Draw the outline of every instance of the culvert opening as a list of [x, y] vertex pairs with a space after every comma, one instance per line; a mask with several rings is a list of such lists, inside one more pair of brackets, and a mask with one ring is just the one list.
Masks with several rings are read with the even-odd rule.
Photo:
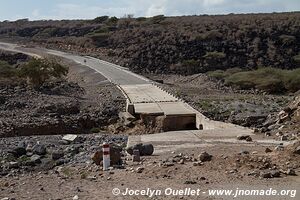
[[146, 126], [144, 127], [154, 128], [154, 126], [156, 130], [160, 130], [160, 132], [172, 131], [189, 130], [195, 130], [197, 129], [196, 122], [196, 117], [194, 116], [180, 116], [176, 115], [172, 116], [161, 115], [145, 114], [139, 114], [135, 115], [137, 119], [141, 120], [141, 122]]
[[192, 115], [174, 115], [170, 116], [165, 116], [165, 118], [163, 128], [164, 131], [171, 131], [188, 130], [196, 130], [196, 116]]

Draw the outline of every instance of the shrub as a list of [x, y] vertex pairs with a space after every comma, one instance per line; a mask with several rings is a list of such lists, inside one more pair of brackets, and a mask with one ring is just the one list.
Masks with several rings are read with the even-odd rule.
[[207, 52], [203, 57], [203, 58], [210, 59], [222, 59], [226, 57], [226, 54], [222, 52], [212, 51], [214, 52]]
[[155, 24], [157, 24], [163, 21], [163, 19], [164, 21], [166, 17], [163, 15], [155, 15], [157, 16], [153, 16], [151, 19], [151, 22]]
[[241, 68], [235, 67], [234, 68], [230, 68], [225, 71], [223, 70], [219, 70], [211, 71], [207, 72], [207, 75], [210, 77], [218, 79], [224, 79], [229, 76], [236, 73], [244, 71]]
[[55, 62], [42, 59], [31, 59], [30, 61], [22, 66], [19, 72], [20, 77], [24, 77], [35, 87], [39, 86], [49, 79], [52, 78], [60, 78], [63, 76], [67, 75], [69, 69]]
[[137, 20], [135, 21], [142, 22], [147, 20], [147, 18], [145, 17], [139, 17], [135, 19]]
[[100, 24], [108, 20], [109, 18], [109, 16], [99, 16], [101, 17], [97, 17], [92, 21], [95, 23], [100, 23]]
[[299, 65], [300, 65], [300, 54], [297, 55], [293, 57], [293, 61]]
[[119, 19], [116, 17], [112, 17], [108, 19], [107, 22], [108, 25], [116, 25]]
[[281, 41], [284, 45], [288, 45], [294, 43], [296, 40], [295, 36], [287, 35], [280, 35], [279, 37]]
[[240, 68], [236, 67], [232, 68], [230, 68], [225, 71], [227, 72], [225, 72], [227, 76], [230, 75], [240, 72], [244, 71]]
[[207, 72], [207, 75], [210, 77], [218, 79], [224, 79], [226, 75], [224, 71], [222, 70], [214, 70], [216, 71], [211, 71]]
[[295, 92], [300, 90], [300, 69], [292, 70], [285, 70], [273, 68], [267, 67], [269, 68], [261, 68], [254, 71], [240, 72], [225, 77], [225, 84], [229, 85], [234, 86], [241, 89], [249, 89], [254, 88], [265, 91], [271, 93], [282, 93], [286, 91], [291, 92]]
[[230, 76], [225, 79], [225, 84], [228, 85], [235, 86], [241, 89], [250, 89], [256, 86], [255, 85], [252, 79], [250, 79], [252, 76], [253, 75], [249, 72], [239, 72], [241, 73], [234, 74]]
[[284, 85], [287, 90], [291, 92], [298, 92], [296, 91], [300, 90], [300, 70], [299, 68], [291, 71], [289, 71], [287, 72], [284, 78]]
[[95, 127], [90, 130], [92, 133], [99, 133], [101, 131], [100, 128]]
[[215, 40], [220, 39], [222, 38], [222, 34], [217, 30], [212, 30], [201, 34], [197, 36], [196, 35], [196, 40], [202, 41], [203, 40]]
[[10, 65], [5, 61], [0, 61], [0, 77], [7, 77], [9, 78], [17, 75], [17, 73], [16, 68], [15, 68], [11, 65]]

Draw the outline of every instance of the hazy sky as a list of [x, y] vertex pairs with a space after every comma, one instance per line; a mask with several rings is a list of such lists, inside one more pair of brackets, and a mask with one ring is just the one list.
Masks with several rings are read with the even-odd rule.
[[28, 18], [32, 20], [41, 19], [89, 19], [104, 15], [121, 17], [127, 14], [134, 14], [135, 17], [144, 16], [150, 16], [162, 14], [170, 16], [185, 15], [216, 14], [239, 13], [277, 12], [294, 11], [300, 11], [300, 0], [0, 0], [0, 20], [14, 20], [22, 18]]

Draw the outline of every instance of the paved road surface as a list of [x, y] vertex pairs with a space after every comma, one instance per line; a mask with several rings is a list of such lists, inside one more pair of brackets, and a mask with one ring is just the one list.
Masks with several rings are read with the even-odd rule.
[[128, 85], [145, 84], [149, 84], [151, 81], [130, 71], [123, 67], [94, 58], [86, 56], [87, 57], [81, 56], [79, 56], [66, 53], [59, 51], [50, 50], [46, 50], [47, 53], [69, 59], [81, 64], [89, 67], [100, 73], [113, 83], [120, 85]]
[[149, 143], [154, 145], [155, 149], [154, 154], [163, 154], [167, 152], [169, 153], [176, 150], [192, 148], [225, 145], [231, 146], [229, 145], [251, 146], [255, 147], [256, 146], [276, 146], [280, 144], [286, 145], [292, 143], [289, 141], [278, 141], [273, 139], [269, 139], [255, 138], [253, 142], [249, 142], [237, 140], [237, 134], [250, 135], [251, 137], [255, 137], [254, 133], [250, 133], [247, 129], [238, 131], [238, 133], [236, 128], [226, 128], [226, 129], [196, 130], [174, 131], [160, 133], [147, 135], [136, 135], [130, 136], [127, 145], [130, 146], [140, 143], [147, 144]]

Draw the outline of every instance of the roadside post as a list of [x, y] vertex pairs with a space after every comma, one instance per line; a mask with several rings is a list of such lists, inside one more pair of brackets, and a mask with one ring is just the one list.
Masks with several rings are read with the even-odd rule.
[[110, 148], [108, 143], [103, 143], [103, 170], [106, 171], [107, 171], [110, 166]]

